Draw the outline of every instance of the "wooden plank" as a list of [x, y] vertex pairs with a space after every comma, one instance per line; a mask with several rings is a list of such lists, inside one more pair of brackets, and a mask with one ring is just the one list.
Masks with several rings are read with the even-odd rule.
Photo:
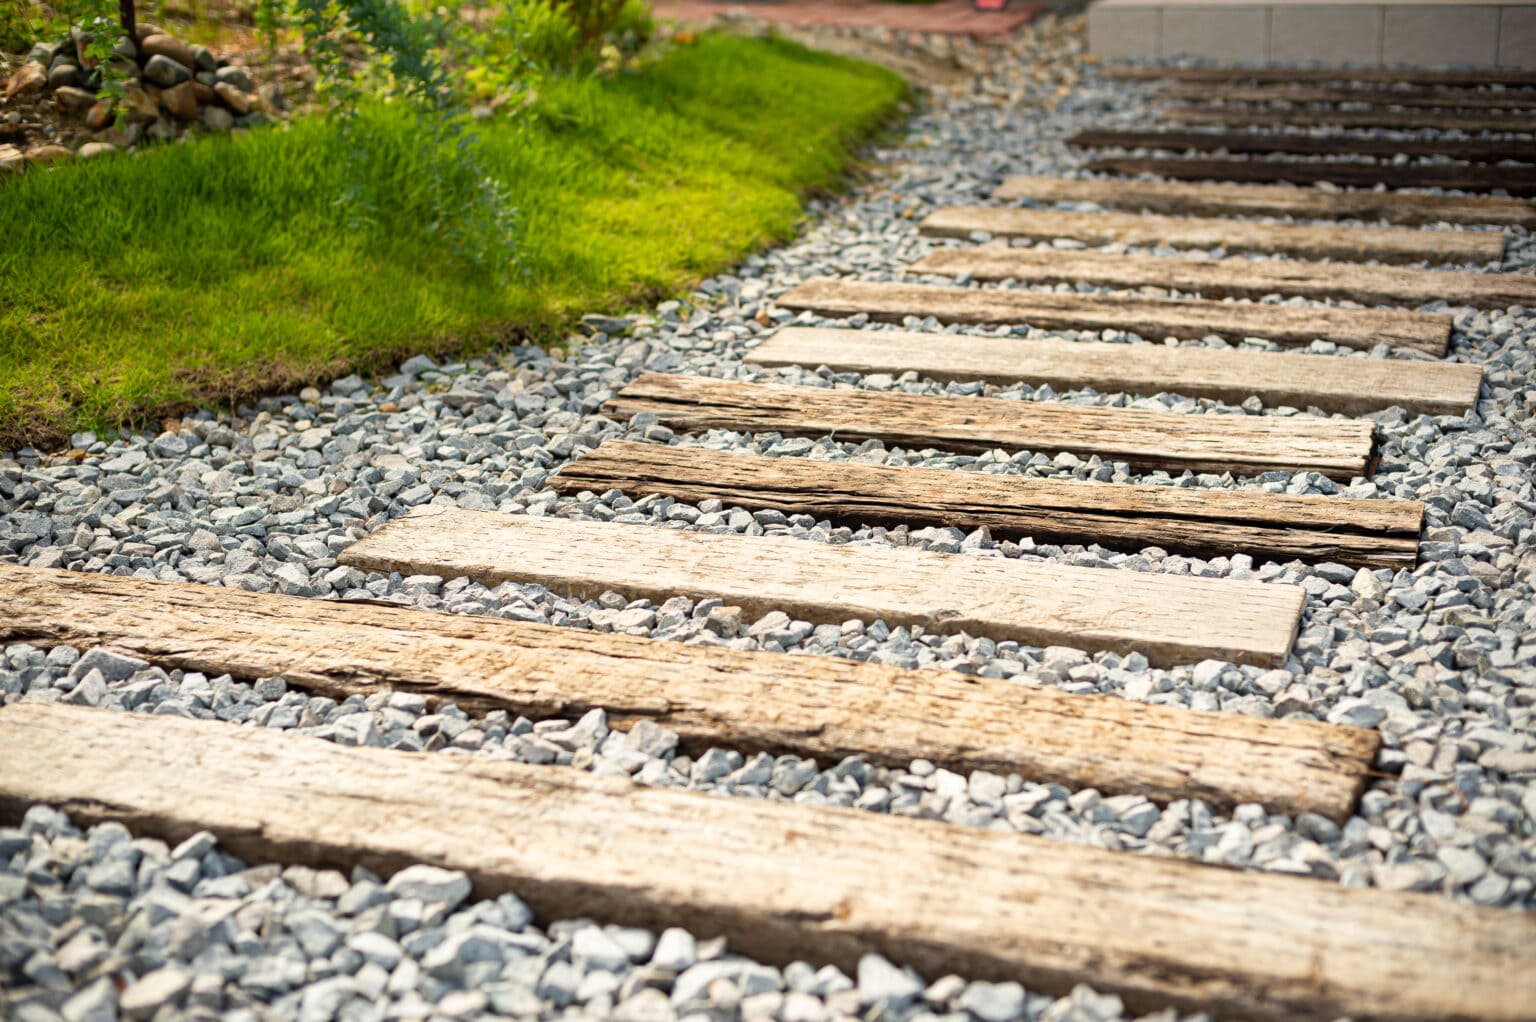
[[[992, 195], [1001, 200], [1029, 199], [1040, 202], [1092, 202], [1104, 207], [1144, 213], [1226, 216], [1286, 216], [1317, 219], [1375, 219], [1412, 226], [1439, 222], [1536, 227], [1536, 205], [1526, 200], [1497, 197], [1438, 196], [1357, 191], [1331, 191], [1293, 186], [1129, 181], [1021, 176], [1007, 179]], [[1308, 244], [1268, 249], [1246, 234], [1243, 243], [1248, 249], [1322, 258], [1378, 258], [1387, 262], [1447, 261], [1450, 255], [1436, 245], [1444, 233], [1396, 230], [1387, 234], [1383, 242], [1391, 247], [1386, 255], [1329, 255], [1353, 250], [1348, 244], [1362, 228], [1305, 227]], [[1457, 261], [1486, 262], [1502, 258], [1502, 235], [1490, 232], [1456, 232]], [[1242, 228], [1293, 227], [1281, 238], [1294, 237], [1296, 225], [1246, 225]], [[1211, 234], [1221, 221], [1195, 221]]]
[[1511, 167], [1463, 164], [1439, 165], [1406, 165], [1332, 161], [1280, 161], [1233, 159], [1102, 158], [1088, 162], [1085, 171], [1133, 176], [1148, 174], [1172, 179], [1201, 181], [1216, 180], [1250, 183], [1329, 184], [1367, 188], [1380, 184], [1395, 189], [1411, 188], [1422, 189], [1438, 188], [1477, 192], [1502, 189], [1513, 196], [1536, 196], [1536, 168], [1528, 166]]
[[[1397, 263], [1484, 264], [1501, 260], [1505, 249], [1503, 233], [1453, 230], [1426, 231], [1392, 227], [1347, 227], [1328, 225], [1268, 223], [1211, 218], [1085, 213], [975, 206], [956, 206], [937, 209], [920, 223], [920, 231], [927, 236], [969, 238], [974, 232], [1044, 241], [1071, 239], [1094, 245], [1113, 244], [1191, 248], [1223, 248], [1229, 251], [1283, 255], [1304, 258]], [[1383, 195], [1377, 199], [1405, 200], [1409, 196]], [[1143, 183], [1125, 182], [1140, 188]]]
[[1200, 556], [1252, 555], [1260, 559], [1330, 561], [1371, 568], [1414, 567], [1424, 507], [1415, 501], [1282, 495], [1264, 492], [1049, 480], [964, 471], [888, 467], [858, 463], [772, 457], [611, 440], [563, 467], [549, 485], [565, 493], [619, 489], [636, 494], [660, 493], [692, 503], [711, 498], [747, 508], [769, 508], [859, 525], [986, 527], [995, 535], [1138, 550], [1149, 545]]
[[1528, 134], [1536, 130], [1536, 118], [1509, 113], [1456, 112], [1452, 111], [1331, 110], [1307, 108], [1276, 109], [1241, 106], [1171, 106], [1160, 109], [1160, 119], [1177, 124], [1203, 124], [1233, 127], [1306, 127], [1374, 128], [1412, 131], [1423, 130]]
[[1332, 413], [1361, 414], [1396, 405], [1416, 414], [1464, 415], [1475, 406], [1483, 375], [1479, 366], [1406, 360], [1353, 359], [1261, 352], [1230, 351], [1145, 344], [1120, 344], [887, 331], [789, 328], [778, 331], [746, 356], [748, 361], [767, 366], [826, 366], [838, 372], [899, 374], [911, 370], [934, 380], [982, 380], [1006, 385], [1021, 381], [1066, 390], [1092, 387], [1104, 393], [1158, 394], [1163, 392], [1218, 399], [1235, 405], [1254, 395], [1270, 406], [1316, 407]]
[[1195, 796], [1225, 806], [1257, 801], [1280, 813], [1316, 812], [1342, 822], [1351, 813], [1380, 746], [1377, 731], [1298, 720], [1263, 720], [1236, 714], [1202, 713], [931, 669], [922, 672], [829, 657], [789, 657], [390, 606], [318, 600], [103, 575], [0, 566], [0, 637], [41, 645], [106, 646], [169, 668], [245, 678], [282, 676], [293, 686], [337, 699], [384, 690], [410, 691], [476, 711], [504, 710], [533, 717], [576, 716], [600, 706], [616, 728], [649, 720], [675, 731], [688, 751], [723, 745], [750, 752], [793, 753], [832, 762], [853, 754], [883, 764], [904, 766], [919, 756], [961, 771], [982, 769], [1080, 788], [1141, 794], [1161, 802]]
[[934, 978], [952, 971], [973, 979], [1020, 980], [1031, 989], [1061, 995], [1080, 982], [1120, 995], [1134, 1013], [1169, 1007], [1253, 1019], [1529, 1020], [1536, 1016], [1536, 914], [1474, 907], [1439, 896], [1358, 889], [1316, 880], [1101, 849], [1073, 843], [833, 807], [814, 807], [662, 789], [580, 771], [473, 758], [350, 747], [267, 729], [23, 701], [0, 710], [0, 811], [13, 820], [36, 802], [58, 805], [84, 826], [112, 819], [171, 844], [206, 829], [246, 861], [369, 869], [386, 877], [414, 862], [465, 871], [480, 898], [515, 891], [543, 922], [575, 916], [656, 930], [673, 925], [729, 940], [732, 950], [771, 963], [830, 962], [851, 973], [862, 955], [875, 950]]
[[1198, 102], [1251, 103], [1276, 103], [1367, 104], [1375, 106], [1512, 110], [1536, 110], [1536, 89], [1495, 90], [1445, 87], [1353, 88], [1342, 86], [1301, 85], [1286, 82], [1225, 88], [1214, 94], [1209, 86], [1177, 82], [1163, 87], [1159, 93], [1164, 98]]
[[1421, 68], [1400, 69], [1383, 68], [1193, 67], [1183, 68], [1111, 65], [1099, 68], [1098, 73], [1111, 79], [1163, 82], [1185, 82], [1320, 83], [1355, 82], [1384, 85], [1428, 85], [1466, 87], [1489, 86], [1520, 87], [1536, 86], [1536, 70], [1521, 70], [1509, 68], [1448, 70]]
[[[1536, 141], [1477, 139], [1399, 139], [1360, 134], [1336, 134], [1322, 137], [1297, 133], [1173, 130], [1084, 130], [1067, 139], [1067, 144], [1079, 148], [1152, 149], [1174, 151], [1225, 151], [1238, 154], [1352, 155], [1362, 157], [1392, 158], [1401, 153], [1408, 157], [1444, 157], [1472, 162], [1496, 162], [1503, 161], [1536, 162]], [[1536, 211], [1527, 203], [1518, 203], [1520, 219], [1512, 221], [1475, 220], [1471, 222], [1507, 222], [1524, 226], [1536, 225]]]
[[978, 280], [1012, 279], [1031, 284], [1083, 283], [1129, 289], [1144, 287], [1172, 288], [1209, 297], [1259, 298], [1271, 294], [1351, 301], [1371, 305], [1415, 305], [1435, 301], [1486, 309], [1517, 305], [1536, 306], [1536, 274], [1424, 270], [1415, 268], [1289, 260], [1210, 259], [1196, 256], [1172, 257], [1125, 255], [1090, 250], [1070, 251], [1008, 247], [995, 243], [983, 246], [939, 248], [908, 268], [912, 273], [967, 274]]
[[606, 413], [621, 418], [648, 411], [676, 430], [697, 431], [715, 428], [800, 436], [833, 436], [844, 441], [876, 440], [915, 449], [931, 448], [977, 453], [995, 449], [1068, 452], [1130, 463], [1133, 467], [1257, 474], [1270, 470], [1315, 471], [1343, 481], [1372, 473], [1375, 466], [1371, 424], [1367, 421], [1300, 417], [1200, 415], [974, 397], [934, 397], [845, 388], [833, 389], [729, 382], [702, 377], [650, 373], [640, 377], [603, 406]]
[[1277, 665], [1286, 658], [1306, 596], [1300, 587], [1038, 563], [881, 546], [824, 544], [780, 536], [754, 537], [431, 507], [419, 508], [343, 550], [337, 561], [363, 570], [466, 577], [491, 585], [507, 581], [542, 584], [556, 593], [591, 599], [609, 590], [633, 598], [719, 597], [756, 617], [777, 609], [814, 623], [839, 623], [852, 617], [922, 627], [931, 632], [983, 635], [1041, 646], [1068, 645], [1091, 650], [1139, 651], [1162, 665], [1212, 658]]
[[1234, 341], [1252, 337], [1288, 346], [1305, 346], [1320, 338], [1354, 349], [1386, 344], [1436, 355], [1445, 354], [1454, 321], [1447, 315], [1389, 310], [1292, 307], [1256, 304], [1114, 295], [1086, 295], [821, 278], [811, 278], [775, 300], [780, 307], [813, 311], [822, 316], [847, 316], [863, 313], [880, 320], [900, 321], [907, 316], [933, 316], [945, 322], [973, 324], [990, 323], [1028, 324], [1041, 329], [1124, 330], [1156, 342], [1168, 337], [1198, 339], [1215, 333]]

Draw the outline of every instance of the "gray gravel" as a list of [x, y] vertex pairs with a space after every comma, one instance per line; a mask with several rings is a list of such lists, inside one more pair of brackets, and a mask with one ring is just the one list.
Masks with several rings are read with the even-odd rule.
[[[573, 721], [470, 714], [402, 692], [336, 702], [289, 689], [281, 678], [237, 679], [171, 672], [101, 649], [6, 647], [0, 660], [0, 701], [26, 698], [246, 723], [362, 745], [561, 764], [662, 786], [922, 817], [1131, 851], [1142, 850], [1530, 911], [1536, 882], [1536, 553], [1532, 543], [1536, 310], [1457, 310], [1452, 359], [1484, 365], [1487, 383], [1475, 414], [1463, 418], [1377, 413], [1384, 450], [1377, 478], [1340, 485], [1311, 473], [1251, 477], [1130, 472], [1126, 465], [1038, 450], [976, 456], [718, 431], [683, 438], [645, 418], [619, 425], [596, 410], [639, 371], [688, 371], [728, 378], [1227, 414], [1298, 415], [1302, 410], [1200, 400], [833, 374], [824, 369], [762, 370], [742, 360], [771, 324], [833, 322], [776, 310], [772, 298], [817, 273], [887, 279], [940, 243], [917, 238], [915, 220], [936, 204], [981, 201], [1008, 174], [1074, 174], [1082, 159], [1059, 141], [1082, 127], [1141, 123], [1148, 109], [1141, 87], [1089, 80], [1063, 98], [1001, 61], [975, 90], [957, 90], [914, 119], [905, 138], [877, 154], [889, 169], [839, 202], [821, 201], [804, 236], [639, 317], [591, 317], [568, 358], [529, 348], [455, 365], [415, 357], [379, 381], [349, 377], [228, 416], [195, 413], [173, 434], [73, 438], [74, 457], [24, 450], [0, 458], [0, 557], [10, 562], [479, 614], [694, 643], [947, 669], [1195, 709], [1345, 722], [1380, 729], [1386, 746], [1358, 814], [1345, 823], [1181, 800], [1168, 806], [980, 772], [962, 776], [919, 759], [902, 770], [710, 749], [695, 759], [678, 754], [676, 736], [650, 723], [612, 732], [600, 710]], [[867, 958], [852, 977], [811, 962], [774, 970], [677, 929], [657, 934], [570, 920], [534, 922], [516, 896], [472, 904], [465, 877], [417, 867], [390, 879], [239, 862], [204, 834], [172, 849], [107, 823], [82, 834], [49, 808], [34, 807], [19, 830], [0, 830], [0, 992], [0, 1013], [21, 1020], [200, 1017], [329, 1019], [610, 1016], [630, 1022], [772, 1018], [792, 1022], [850, 1017], [1093, 1020], [1121, 1017], [1121, 1004], [1084, 987], [1056, 1000], [1010, 985], [915, 974], [883, 959]], [[1296, 583], [1311, 597], [1292, 657], [1273, 671], [1213, 661], [1154, 671], [1143, 657], [1029, 646], [860, 621], [818, 627], [776, 612], [754, 621], [717, 601], [568, 600], [535, 586], [363, 573], [335, 564], [339, 549], [409, 509], [426, 503], [699, 531], [790, 535], [812, 542], [913, 546], [957, 554]], [[767, 454], [1027, 476], [1418, 499], [1428, 506], [1422, 566], [1397, 572], [993, 540], [984, 530], [851, 528], [805, 516], [609, 493], [558, 497], [546, 481], [570, 457], [617, 436]], [[1505, 268], [1536, 265], [1536, 240], [1518, 230]], [[1045, 30], [1068, 71], [1077, 36]], [[1383, 358], [1388, 351], [1346, 352], [1315, 343], [1317, 357]], [[953, 332], [1044, 335], [1021, 327]], [[893, 325], [942, 332], [930, 319]]]

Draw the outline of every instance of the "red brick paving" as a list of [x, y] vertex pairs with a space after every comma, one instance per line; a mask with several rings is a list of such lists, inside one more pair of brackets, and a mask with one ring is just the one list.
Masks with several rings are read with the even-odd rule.
[[717, 15], [730, 10], [743, 11], [762, 21], [789, 26], [885, 27], [896, 31], [974, 36], [1006, 36], [1030, 21], [1044, 9], [1043, 5], [1014, 2], [1003, 12], [977, 12], [969, 0], [948, 0], [933, 4], [905, 4], [874, 2], [870, 0], [778, 0], [746, 3], [711, 0], [655, 0], [654, 13], [660, 19], [674, 20], [687, 24], [711, 24]]

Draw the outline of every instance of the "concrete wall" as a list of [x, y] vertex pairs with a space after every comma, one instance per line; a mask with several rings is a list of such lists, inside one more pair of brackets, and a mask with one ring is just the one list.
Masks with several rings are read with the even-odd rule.
[[1089, 50], [1106, 59], [1157, 59], [1187, 56], [1243, 63], [1314, 62], [1330, 64], [1507, 67], [1536, 68], [1536, 0], [1448, 2], [1444, 0], [1393, 0], [1383, 3], [1330, 0], [1098, 0], [1089, 7]]

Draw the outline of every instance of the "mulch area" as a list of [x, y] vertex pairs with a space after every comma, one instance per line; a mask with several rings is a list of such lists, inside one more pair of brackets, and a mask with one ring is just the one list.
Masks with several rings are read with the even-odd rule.
[[875, 2], [871, 0], [773, 0], [744, 3], [713, 0], [655, 0], [655, 17], [687, 24], [709, 25], [724, 12], [744, 12], [761, 21], [800, 28], [826, 26], [867, 28], [884, 27], [895, 31], [983, 37], [1007, 36], [1033, 20], [1046, 6], [1039, 4], [1011, 3], [1004, 12], [984, 12], [976, 10], [969, 0], [948, 0], [933, 4], [906, 4]]

